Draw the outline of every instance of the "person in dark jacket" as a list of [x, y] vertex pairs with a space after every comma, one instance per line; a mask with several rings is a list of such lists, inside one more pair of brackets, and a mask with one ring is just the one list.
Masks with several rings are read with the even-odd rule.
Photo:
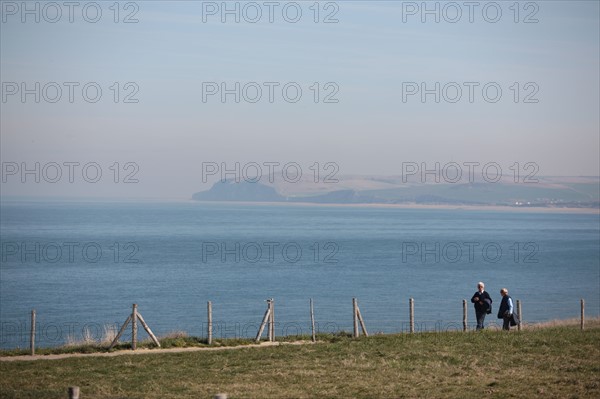
[[471, 301], [474, 305], [476, 315], [477, 325], [476, 329], [481, 331], [484, 327], [484, 322], [486, 314], [491, 310], [492, 300], [490, 296], [484, 289], [485, 286], [483, 282], [479, 282], [477, 286], [478, 290], [471, 299]]
[[502, 288], [500, 291], [502, 298], [497, 317], [503, 319], [503, 330], [510, 330], [510, 326], [514, 311], [513, 303], [512, 298], [508, 295], [508, 291], [506, 288]]

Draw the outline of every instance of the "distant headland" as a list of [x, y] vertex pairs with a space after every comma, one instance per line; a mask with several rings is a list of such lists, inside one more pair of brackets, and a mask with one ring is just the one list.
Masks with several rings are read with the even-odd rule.
[[536, 182], [518, 183], [508, 179], [495, 182], [477, 181], [452, 183], [448, 182], [422, 182], [400, 176], [341, 176], [334, 182], [315, 182], [309, 178], [292, 182], [265, 178], [252, 181], [219, 180], [208, 190], [194, 193], [192, 199], [197, 201], [240, 202], [272, 202], [281, 203], [379, 205], [453, 206], [532, 208], [567, 208], [600, 209], [600, 178], [595, 176], [567, 177], [539, 177]]

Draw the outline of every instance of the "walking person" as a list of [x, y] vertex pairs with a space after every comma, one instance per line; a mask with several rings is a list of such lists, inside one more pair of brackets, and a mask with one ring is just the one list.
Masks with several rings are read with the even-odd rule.
[[485, 286], [483, 282], [479, 282], [477, 285], [478, 290], [471, 299], [471, 301], [474, 305], [476, 315], [477, 325], [476, 330], [480, 330], [484, 329], [484, 322], [486, 314], [491, 313], [492, 300], [489, 294], [484, 290]]
[[502, 288], [500, 291], [502, 298], [497, 317], [503, 319], [503, 330], [509, 331], [513, 316], [514, 310], [512, 298], [508, 295], [508, 291], [506, 288]]

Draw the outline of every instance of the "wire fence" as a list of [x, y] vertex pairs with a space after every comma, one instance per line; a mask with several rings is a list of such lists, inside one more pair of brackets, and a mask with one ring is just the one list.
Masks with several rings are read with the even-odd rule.
[[[204, 339], [224, 339], [255, 338], [268, 305], [268, 301], [255, 301], [243, 303], [228, 301], [211, 302], [211, 320], [208, 319], [206, 303], [176, 308], [161, 309], [140, 305], [140, 312], [154, 333], [159, 337], [188, 335]], [[364, 300], [359, 299], [360, 317], [370, 334], [385, 334], [419, 332], [469, 331], [476, 328], [475, 313], [469, 299], [465, 299], [442, 302], [429, 299], [412, 298], [388, 300], [368, 298]], [[131, 314], [130, 309], [122, 308], [110, 319], [99, 320], [90, 314], [75, 321], [62, 321], [42, 313], [27, 315], [17, 321], [0, 322], [0, 346], [5, 349], [28, 348], [33, 338], [39, 347], [49, 347], [81, 343], [107, 343], [123, 326], [125, 320]], [[314, 300], [314, 312], [312, 316], [308, 299], [278, 299], [273, 300], [274, 317], [272, 331], [275, 337], [308, 336], [315, 334], [356, 334], [353, 305], [351, 300], [335, 302]], [[584, 326], [584, 301], [574, 298], [569, 301], [526, 301], [515, 299], [521, 306], [521, 326], [531, 326], [553, 320], [578, 318]], [[485, 328], [500, 330], [503, 322], [496, 315], [499, 304], [493, 303], [493, 311], [486, 317]], [[586, 317], [598, 317], [597, 304], [593, 303]]]

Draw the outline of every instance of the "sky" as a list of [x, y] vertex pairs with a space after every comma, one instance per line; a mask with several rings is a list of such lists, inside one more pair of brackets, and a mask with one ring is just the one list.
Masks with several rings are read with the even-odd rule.
[[[58, 2], [1, 1], [0, 60], [2, 88], [0, 132], [2, 171], [1, 196], [33, 196], [189, 199], [194, 192], [208, 189], [222, 171], [273, 163], [298, 165], [304, 174], [313, 173], [314, 165], [325, 175], [324, 164], [335, 164], [339, 175], [400, 175], [405, 161], [426, 165], [475, 162], [499, 164], [507, 174], [513, 164], [536, 163], [539, 176], [599, 176], [600, 110], [600, 13], [598, 1], [476, 2], [337, 1], [257, 2], [150, 1], [122, 2], [75, 2], [73, 8]], [[219, 173], [207, 176], [206, 164], [218, 165]]]

